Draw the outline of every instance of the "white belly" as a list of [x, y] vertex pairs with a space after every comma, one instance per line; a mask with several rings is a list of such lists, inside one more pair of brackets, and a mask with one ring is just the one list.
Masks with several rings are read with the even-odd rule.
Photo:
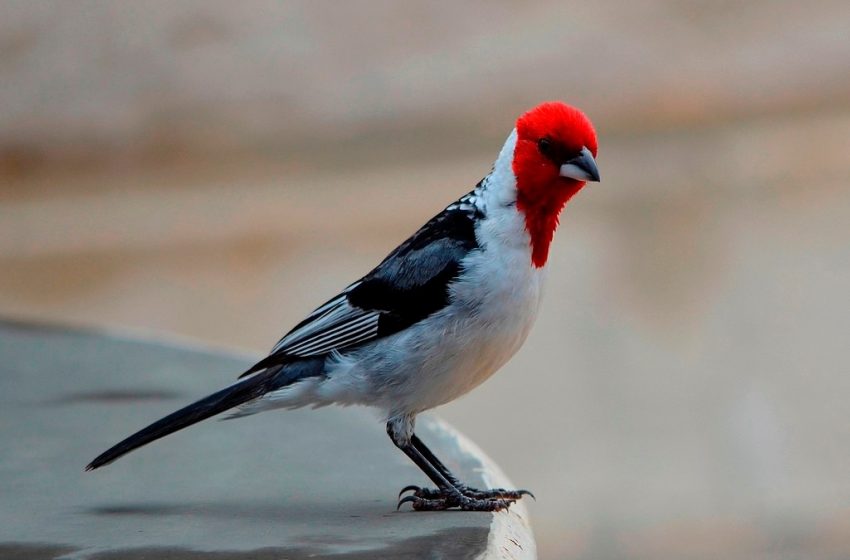
[[[429, 408], [454, 400], [479, 385], [504, 365], [522, 346], [536, 318], [540, 299], [543, 271], [526, 266], [505, 268], [510, 264], [483, 253], [474, 257], [480, 260], [477, 277], [469, 278], [465, 284], [458, 285], [454, 291], [455, 314], [444, 319], [450, 333], [441, 344], [446, 347], [435, 359], [431, 369], [422, 373], [421, 394], [428, 396], [422, 400]], [[506, 274], [509, 269], [515, 272]]]

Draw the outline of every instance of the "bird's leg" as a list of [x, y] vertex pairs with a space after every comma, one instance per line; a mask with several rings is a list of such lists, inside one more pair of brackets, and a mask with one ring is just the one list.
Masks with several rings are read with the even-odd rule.
[[[470, 487], [455, 477], [414, 432], [411, 437], [411, 443], [434, 468], [440, 472], [446, 480], [467, 497], [478, 499], [502, 499], [515, 501], [526, 495], [535, 496], [529, 491], [524, 489], [516, 490], [508, 490], [501, 488], [482, 490]], [[439, 495], [439, 490], [409, 486], [402, 491], [414, 490], [417, 497], [432, 499]]]
[[414, 510], [441, 510], [460, 506], [462, 499], [466, 497], [457, 489], [416, 450], [410, 443], [406, 445], [397, 446], [438, 486], [427, 497], [421, 496], [409, 496], [399, 501], [398, 507], [408, 501], [412, 502]]
[[501, 499], [480, 499], [466, 496], [447, 479], [411, 442], [412, 425], [398, 426], [399, 422], [390, 421], [387, 425], [387, 431], [394, 444], [406, 454], [437, 486], [437, 490], [429, 491], [429, 497], [421, 497], [414, 494], [401, 499], [398, 503], [399, 507], [406, 502], [411, 502], [414, 510], [442, 510], [457, 507], [464, 510], [479, 511], [499, 511], [508, 508], [513, 501]]

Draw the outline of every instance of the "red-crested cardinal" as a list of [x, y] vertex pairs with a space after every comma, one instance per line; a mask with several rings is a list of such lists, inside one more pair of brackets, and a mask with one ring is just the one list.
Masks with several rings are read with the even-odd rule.
[[579, 110], [560, 102], [547, 102], [521, 115], [488, 174], [473, 190], [443, 210], [387, 256], [377, 267], [310, 314], [274, 345], [269, 355], [242, 374], [237, 382], [163, 418], [122, 441], [93, 460], [85, 470], [97, 469], [144, 445], [207, 418], [236, 407], [236, 417], [273, 409], [334, 404], [375, 406], [386, 412], [386, 430], [392, 440], [436, 485], [436, 489], [409, 486], [401, 492], [414, 491], [398, 503], [410, 502], [417, 511], [457, 508], [490, 512], [505, 509], [528, 492], [524, 490], [478, 490], [461, 483], [413, 432], [416, 414], [453, 400], [479, 385], [509, 360], [522, 345], [537, 315], [551, 242], [563, 207], [589, 181], [600, 181], [596, 163], [597, 139], [591, 121]]

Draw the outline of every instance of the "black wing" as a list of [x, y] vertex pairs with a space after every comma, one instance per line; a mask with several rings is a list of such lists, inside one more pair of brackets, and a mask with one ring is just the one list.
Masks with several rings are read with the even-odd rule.
[[317, 309], [282, 338], [267, 357], [248, 370], [245, 375], [294, 359], [321, 355], [354, 347], [395, 333], [418, 322], [449, 304], [449, 284], [458, 276], [462, 259], [478, 246], [475, 234], [475, 221], [479, 215], [472, 205], [452, 205], [429, 221], [423, 227], [386, 257], [374, 270]]

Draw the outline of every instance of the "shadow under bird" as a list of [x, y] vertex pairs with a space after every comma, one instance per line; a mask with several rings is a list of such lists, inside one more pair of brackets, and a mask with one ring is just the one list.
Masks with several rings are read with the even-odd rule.
[[590, 121], [580, 110], [560, 102], [546, 102], [526, 112], [516, 122], [489, 174], [469, 192], [443, 210], [394, 250], [378, 266], [311, 313], [275, 344], [269, 355], [244, 372], [234, 384], [166, 416], [120, 442], [93, 460], [85, 469], [97, 469], [146, 444], [232, 408], [234, 418], [272, 409], [335, 404], [371, 405], [386, 412], [386, 430], [393, 443], [423, 471], [437, 488], [406, 487], [398, 506], [409, 501], [415, 510], [463, 509], [481, 511], [503, 511], [529, 491], [471, 488], [455, 477], [414, 432], [416, 414], [456, 399], [480, 384], [506, 363], [524, 342], [538, 313], [550, 246], [563, 206], [589, 181], [599, 181], [596, 134]]

